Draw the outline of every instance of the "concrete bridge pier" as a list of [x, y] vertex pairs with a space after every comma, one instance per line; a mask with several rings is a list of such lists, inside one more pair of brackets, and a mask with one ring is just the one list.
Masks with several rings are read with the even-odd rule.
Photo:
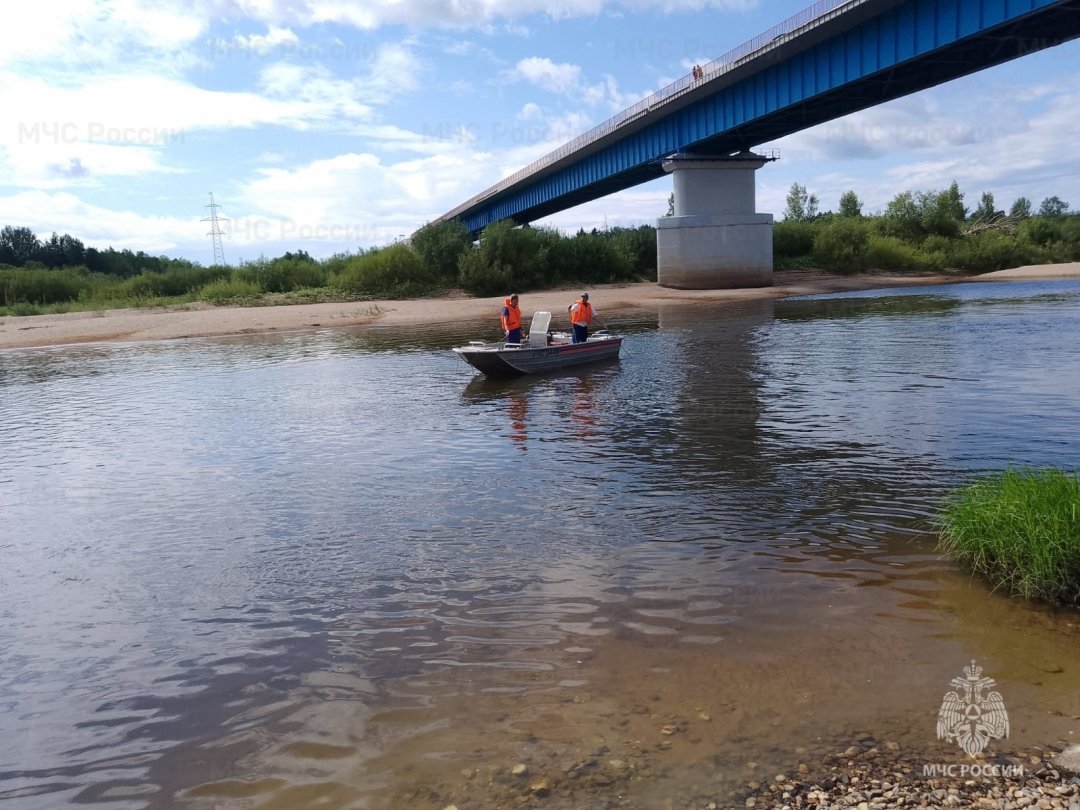
[[717, 289], [771, 286], [773, 268], [772, 215], [756, 213], [755, 172], [774, 158], [749, 152], [719, 156], [679, 154], [665, 160], [661, 166], [673, 176], [675, 216], [659, 218], [657, 225], [658, 281], [661, 286], [683, 289]]

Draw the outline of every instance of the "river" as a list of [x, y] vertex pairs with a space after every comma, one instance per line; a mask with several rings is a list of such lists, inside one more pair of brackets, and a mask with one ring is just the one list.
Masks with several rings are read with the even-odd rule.
[[944, 494], [979, 473], [1015, 464], [1077, 468], [1080, 447], [1080, 281], [956, 284], [711, 306], [664, 305], [653, 316], [609, 319], [626, 335], [621, 360], [569, 373], [495, 383], [479, 377], [446, 349], [491, 329], [488, 323], [412, 330], [381, 328], [0, 352], [0, 805], [34, 810], [87, 803], [117, 808], [503, 808], [528, 795], [550, 808], [685, 807], [705, 797], [734, 804], [747, 783], [872, 737], [934, 762], [949, 754], [934, 732], [942, 697], [972, 658], [996, 680], [1010, 714], [1011, 734], [999, 750], [1080, 738], [1080, 614], [1004, 599], [936, 552], [932, 519]]

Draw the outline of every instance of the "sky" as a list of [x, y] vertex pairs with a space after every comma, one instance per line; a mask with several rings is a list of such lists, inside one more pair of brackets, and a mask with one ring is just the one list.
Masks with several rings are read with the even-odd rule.
[[[302, 249], [318, 258], [392, 243], [626, 107], [805, 8], [803, 0], [120, 0], [40, 0], [8, 8], [0, 37], [0, 225], [28, 226], [40, 236], [68, 232], [90, 246], [125, 248], [212, 264], [209, 194], [218, 205], [226, 263], [234, 264]], [[987, 190], [1005, 210], [1018, 195], [1038, 202], [1053, 194], [1080, 209], [1080, 42], [1073, 42], [765, 144], [782, 158], [758, 172], [758, 211], [782, 216], [788, 189], [797, 181], [819, 198], [821, 210], [836, 209], [840, 194], [853, 188], [871, 214], [903, 190], [940, 190], [956, 179], [972, 209]], [[563, 231], [654, 223], [665, 212], [672, 182], [666, 177], [537, 221]]]

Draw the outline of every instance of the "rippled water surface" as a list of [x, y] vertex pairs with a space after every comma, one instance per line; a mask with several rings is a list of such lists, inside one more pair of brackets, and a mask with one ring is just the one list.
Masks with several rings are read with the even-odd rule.
[[0, 804], [36, 809], [91, 802], [118, 807], [263, 808], [502, 808], [535, 790], [507, 771], [522, 762], [549, 807], [689, 807], [702, 796], [734, 802], [747, 778], [790, 768], [863, 734], [930, 751], [941, 696], [972, 657], [997, 680], [1010, 711], [1013, 747], [1080, 736], [1080, 630], [1078, 617], [1000, 598], [937, 554], [929, 520], [943, 494], [974, 474], [1013, 463], [1077, 467], [1080, 445], [1080, 282], [1063, 281], [921, 288], [710, 307], [666, 305], [654, 316], [613, 322], [627, 334], [621, 361], [567, 374], [487, 382], [446, 350], [490, 326], [468, 323], [455, 332], [379, 328], [251, 338], [89, 346], [0, 353]]

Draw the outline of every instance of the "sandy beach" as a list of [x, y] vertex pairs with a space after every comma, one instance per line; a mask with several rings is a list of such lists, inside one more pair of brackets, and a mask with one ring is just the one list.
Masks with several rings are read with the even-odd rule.
[[[353, 327], [375, 324], [437, 324], [479, 319], [489, 316], [496, 322], [503, 297], [471, 298], [462, 295], [408, 300], [390, 300], [251, 307], [217, 307], [200, 303], [163, 308], [137, 308], [0, 318], [0, 350], [87, 343], [140, 341]], [[1022, 267], [974, 277], [897, 275], [872, 273], [842, 276], [810, 271], [776, 272], [773, 287], [735, 290], [688, 291], [663, 288], [653, 282], [594, 286], [588, 290], [602, 319], [617, 319], [618, 315], [653, 310], [662, 302], [700, 303], [788, 297], [797, 295], [967, 281], [1080, 277], [1080, 262], [1063, 264]], [[522, 311], [550, 310], [555, 316], [552, 323], [559, 325], [559, 316], [582, 290], [576, 288], [522, 293]]]

